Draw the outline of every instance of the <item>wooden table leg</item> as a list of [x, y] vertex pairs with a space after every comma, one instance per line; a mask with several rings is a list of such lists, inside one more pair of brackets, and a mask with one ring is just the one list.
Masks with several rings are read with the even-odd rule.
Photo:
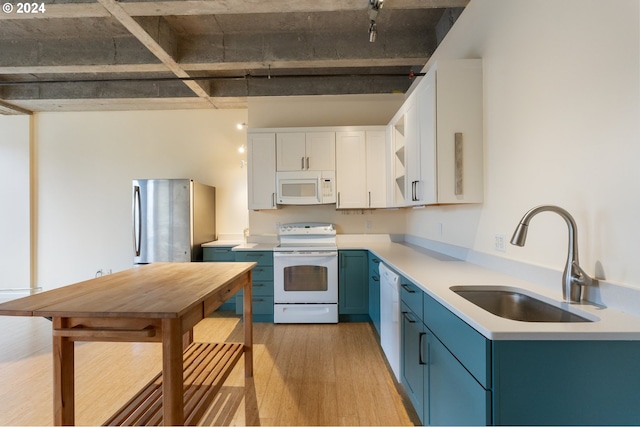
[[[74, 398], [74, 342], [67, 337], [53, 336], [53, 369], [54, 377], [53, 384], [54, 390], [53, 394], [54, 412], [54, 425], [74, 425], [75, 421]], [[67, 319], [57, 317], [52, 319], [54, 329], [65, 328]]]
[[252, 307], [252, 274], [250, 270], [248, 273], [248, 285], [244, 286], [243, 301], [244, 331], [244, 349], [245, 371], [245, 377], [253, 377], [253, 342]]
[[182, 323], [180, 318], [162, 319], [163, 373], [163, 382], [162, 386], [163, 396], [163, 421], [165, 426], [184, 425], [183, 384], [183, 358]]

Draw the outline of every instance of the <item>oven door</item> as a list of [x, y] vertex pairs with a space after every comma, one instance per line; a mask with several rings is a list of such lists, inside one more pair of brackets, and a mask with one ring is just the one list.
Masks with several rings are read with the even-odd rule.
[[275, 304], [292, 303], [338, 303], [338, 251], [280, 251], [274, 253], [274, 300]]

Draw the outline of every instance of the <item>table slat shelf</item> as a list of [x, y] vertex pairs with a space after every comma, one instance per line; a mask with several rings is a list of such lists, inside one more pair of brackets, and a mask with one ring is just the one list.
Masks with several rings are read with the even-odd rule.
[[[244, 345], [240, 343], [193, 343], [185, 349], [183, 356], [183, 363], [184, 381], [183, 394], [185, 425], [195, 425], [204, 414], [233, 368], [244, 352]], [[163, 424], [162, 405], [162, 374], [160, 373], [152, 380], [110, 418], [102, 425], [151, 425], [155, 426]]]

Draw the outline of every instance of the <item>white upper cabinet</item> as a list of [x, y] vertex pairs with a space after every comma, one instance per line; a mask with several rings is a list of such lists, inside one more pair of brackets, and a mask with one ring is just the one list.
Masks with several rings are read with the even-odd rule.
[[277, 143], [277, 171], [300, 171], [307, 170], [320, 171], [335, 170], [335, 132], [278, 132], [276, 136]]
[[248, 134], [247, 141], [247, 159], [248, 189], [248, 208], [253, 210], [270, 209], [276, 209], [276, 134], [272, 132], [266, 132], [264, 133]]
[[[437, 183], [437, 195], [435, 203], [444, 204], [467, 203], [482, 203], [484, 198], [483, 123], [483, 91], [482, 60], [478, 59], [459, 60], [438, 62], [431, 78], [435, 78], [435, 111], [429, 107], [424, 114], [420, 112], [421, 145], [426, 143], [422, 138], [423, 131], [431, 136], [435, 122], [435, 148]], [[423, 165], [433, 165], [432, 152], [422, 159]], [[427, 142], [432, 137], [427, 136]]]
[[482, 61], [478, 59], [440, 61], [429, 70], [391, 122], [395, 152], [395, 206], [408, 206], [438, 204], [479, 203], [483, 201], [483, 166]]
[[304, 132], [293, 132], [289, 133], [277, 133], [277, 171], [296, 171], [305, 170], [306, 147], [305, 134]]
[[336, 132], [336, 176], [338, 197], [337, 202], [337, 209], [359, 209], [387, 207], [387, 170], [388, 146], [385, 128], [381, 127], [377, 130], [344, 131]]
[[378, 130], [373, 130], [365, 131], [366, 144], [367, 186], [368, 208], [380, 208], [389, 207], [387, 186], [388, 184], [388, 160], [390, 156], [389, 143], [385, 128]]
[[363, 208], [367, 206], [366, 157], [366, 144], [364, 131], [336, 132], [336, 170], [337, 208], [342, 209], [359, 208]]

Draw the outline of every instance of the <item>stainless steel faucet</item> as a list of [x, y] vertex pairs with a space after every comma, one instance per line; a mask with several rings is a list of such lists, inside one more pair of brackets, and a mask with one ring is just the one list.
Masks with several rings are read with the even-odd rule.
[[557, 206], [549, 205], [541, 205], [533, 208], [526, 213], [520, 221], [515, 231], [511, 240], [511, 244], [524, 247], [527, 234], [528, 226], [531, 219], [540, 212], [547, 211], [555, 212], [565, 220], [568, 226], [569, 234], [568, 255], [562, 278], [562, 283], [563, 299], [567, 301], [576, 302], [581, 302], [581, 292], [583, 286], [594, 286], [598, 284], [598, 280], [590, 277], [579, 265], [578, 256], [577, 226], [572, 216], [564, 209]]

